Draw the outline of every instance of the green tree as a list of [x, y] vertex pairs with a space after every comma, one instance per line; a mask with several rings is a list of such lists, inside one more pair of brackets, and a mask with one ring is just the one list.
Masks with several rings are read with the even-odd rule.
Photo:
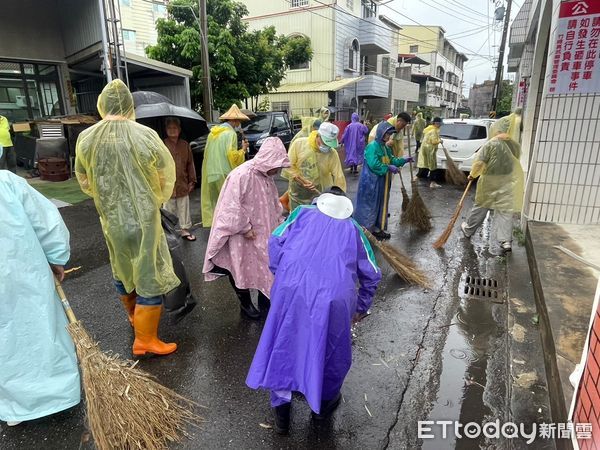
[[[233, 103], [240, 105], [242, 100], [250, 97], [258, 100], [258, 96], [277, 88], [285, 76], [285, 70], [289, 65], [310, 60], [312, 56], [309, 38], [277, 36], [274, 26], [262, 30], [249, 32], [243, 18], [248, 12], [245, 6], [232, 0], [207, 0], [209, 58], [215, 108], [225, 110]], [[200, 35], [198, 23], [198, 3], [194, 0], [172, 0], [167, 7], [168, 15], [166, 19], [159, 19], [156, 25], [158, 36], [157, 44], [146, 49], [148, 56], [161, 61], [191, 70], [193, 74], [191, 85], [192, 103], [197, 110], [201, 110], [202, 98], [202, 71], [200, 53]]]
[[513, 95], [514, 84], [509, 80], [503, 80], [501, 84], [496, 110], [498, 117], [509, 114], [511, 112]]

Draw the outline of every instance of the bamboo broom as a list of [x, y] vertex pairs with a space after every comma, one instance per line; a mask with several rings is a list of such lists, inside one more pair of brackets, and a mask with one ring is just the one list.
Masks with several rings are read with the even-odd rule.
[[446, 159], [446, 181], [453, 185], [458, 186], [464, 186], [467, 181], [465, 174], [459, 169], [455, 162], [451, 157], [449, 153], [445, 147], [442, 142], [442, 148], [444, 152]]
[[401, 207], [401, 212], [405, 212], [410, 202], [410, 198], [405, 187], [402, 176], [400, 171], [398, 171], [398, 175], [400, 179], [401, 183], [402, 202]]
[[[418, 230], [426, 232], [431, 230], [432, 226], [430, 218], [431, 215], [418, 191], [417, 181], [414, 180], [413, 171], [413, 165], [410, 161], [411, 186], [412, 188], [412, 197], [405, 212], [401, 215], [401, 223], [413, 227]], [[412, 157], [410, 137], [410, 133], [408, 133], [408, 147], [409, 157]]]
[[127, 449], [166, 449], [169, 442], [181, 442], [181, 435], [189, 437], [186, 431], [186, 425], [200, 426], [201, 418], [192, 412], [196, 404], [160, 384], [149, 374], [135, 367], [135, 363], [101, 351], [97, 342], [92, 339], [83, 326], [75, 317], [59, 281], [55, 277], [55, 285], [69, 322], [67, 328], [74, 342], [81, 371], [86, 403], [88, 425], [98, 450]]
[[433, 244], [433, 248], [438, 249], [442, 248], [446, 243], [450, 236], [453, 230], [453, 228], [458, 218], [463, 207], [466, 196], [472, 184], [472, 180], [469, 180], [467, 185], [450, 221], [448, 225], [444, 231], [440, 236]]
[[426, 289], [430, 287], [430, 283], [427, 277], [415, 264], [410, 258], [390, 245], [379, 241], [365, 228], [363, 226], [363, 231], [372, 245], [377, 248], [399, 277], [406, 281], [408, 283], [414, 285], [418, 285]]

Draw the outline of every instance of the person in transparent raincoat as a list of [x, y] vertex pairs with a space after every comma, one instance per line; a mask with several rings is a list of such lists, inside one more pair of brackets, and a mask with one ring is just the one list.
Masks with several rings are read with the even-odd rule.
[[512, 139], [508, 133], [515, 124], [516, 116], [512, 115], [503, 118], [494, 123], [490, 130], [491, 139], [480, 149], [469, 176], [470, 180], [478, 178], [475, 203], [466, 221], [461, 224], [461, 228], [465, 237], [470, 238], [482, 224], [488, 213], [493, 214], [494, 230], [498, 241], [503, 251], [509, 253], [512, 249], [512, 222], [513, 214], [521, 211], [523, 202], [524, 186], [524, 174], [519, 160], [521, 153], [521, 146]]
[[66, 327], [68, 322], [54, 287], [53, 272], [61, 281], [64, 275], [64, 267], [70, 256], [69, 233], [56, 206], [27, 184], [24, 179], [6, 170], [0, 170], [0, 258], [2, 265], [0, 272], [0, 378], [0, 419], [13, 426], [21, 422], [41, 418], [70, 408], [80, 403], [80, 379], [74, 345]]
[[290, 147], [288, 155], [292, 166], [282, 172], [282, 176], [289, 180], [289, 198], [290, 210], [293, 211], [297, 206], [311, 204], [312, 200], [331, 186], [338, 186], [344, 190], [346, 189], [346, 181], [339, 156], [336, 150], [339, 145], [337, 137], [339, 130], [333, 123], [323, 122], [317, 131], [313, 131], [308, 138], [300, 138]]
[[81, 189], [93, 198], [98, 213], [109, 252], [115, 286], [135, 331], [133, 354], [139, 356], [147, 354], [165, 355], [176, 351], [177, 345], [173, 343], [165, 343], [158, 339], [157, 332], [162, 309], [162, 296], [179, 285], [180, 281], [175, 274], [165, 236], [161, 225], [160, 206], [171, 198], [176, 177], [174, 160], [156, 131], [135, 122], [133, 98], [126, 85], [121, 80], [114, 80], [104, 88], [98, 99], [97, 108], [103, 120], [82, 132], [77, 141], [75, 170]]

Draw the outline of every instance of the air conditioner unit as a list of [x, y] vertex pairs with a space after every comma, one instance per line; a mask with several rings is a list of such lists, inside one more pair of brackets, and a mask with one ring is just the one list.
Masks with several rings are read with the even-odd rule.
[[[17, 106], [22, 107], [27, 107], [27, 105], [26, 96], [22, 95], [18, 95], [20, 96], [15, 96], [15, 102]], [[29, 96], [29, 98], [31, 106], [35, 105], [34, 97], [33, 96]]]

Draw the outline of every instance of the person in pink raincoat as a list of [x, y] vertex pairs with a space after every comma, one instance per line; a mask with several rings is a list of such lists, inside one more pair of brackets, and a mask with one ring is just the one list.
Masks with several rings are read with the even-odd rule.
[[[291, 167], [283, 142], [278, 138], [272, 137], [265, 140], [255, 157], [233, 170], [228, 176], [222, 188], [216, 205], [212, 227], [207, 246], [203, 270], [206, 281], [211, 281], [223, 276], [227, 276], [239, 299], [242, 315], [255, 320], [267, 314], [270, 303], [269, 299], [273, 276], [269, 268], [268, 243], [271, 232], [283, 221], [282, 208], [274, 178], [282, 168]], [[260, 311], [253, 305], [249, 289], [259, 290], [258, 301]]]

